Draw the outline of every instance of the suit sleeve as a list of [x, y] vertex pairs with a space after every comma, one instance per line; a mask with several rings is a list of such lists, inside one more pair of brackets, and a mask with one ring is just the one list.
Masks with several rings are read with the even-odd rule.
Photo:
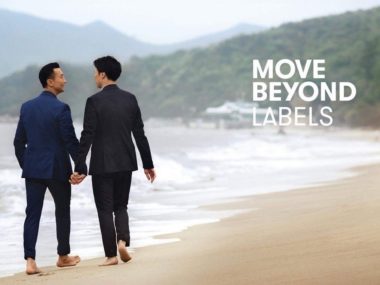
[[71, 115], [71, 111], [69, 106], [65, 104], [64, 108], [63, 109], [60, 113], [58, 118], [59, 124], [59, 128], [60, 136], [64, 143], [66, 149], [69, 153], [74, 162], [77, 158], [78, 154], [79, 142], [76, 136], [75, 132]]
[[87, 174], [86, 158], [90, 148], [93, 142], [97, 125], [97, 120], [96, 111], [91, 98], [88, 98], [86, 103], [83, 122], [83, 129], [81, 135], [79, 146], [79, 150], [78, 157], [75, 164], [75, 171], [81, 174]]
[[137, 100], [134, 96], [133, 98], [134, 98], [137, 110], [135, 120], [132, 131], [134, 137], [136, 142], [136, 144], [140, 154], [144, 169], [150, 169], [154, 168], [149, 143], [147, 137], [145, 136], [144, 127], [143, 121], [141, 115], [141, 111], [138, 104]]
[[24, 156], [26, 148], [27, 143], [27, 139], [26, 132], [24, 127], [23, 122], [22, 108], [21, 107], [20, 115], [14, 139], [14, 142], [15, 154], [17, 158], [19, 164], [21, 168], [23, 168], [24, 160]]

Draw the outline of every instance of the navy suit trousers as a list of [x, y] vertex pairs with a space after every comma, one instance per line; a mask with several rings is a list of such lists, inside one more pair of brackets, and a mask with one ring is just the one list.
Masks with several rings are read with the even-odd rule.
[[26, 217], [24, 225], [24, 259], [31, 258], [35, 259], [36, 254], [36, 250], [35, 250], [44, 198], [47, 187], [52, 195], [55, 205], [56, 232], [58, 243], [57, 251], [58, 255], [66, 255], [70, 253], [70, 244], [69, 240], [70, 234], [70, 224], [71, 226], [70, 214], [71, 184], [67, 181], [65, 182], [57, 180], [37, 179], [25, 178], [26, 188], [27, 200]]

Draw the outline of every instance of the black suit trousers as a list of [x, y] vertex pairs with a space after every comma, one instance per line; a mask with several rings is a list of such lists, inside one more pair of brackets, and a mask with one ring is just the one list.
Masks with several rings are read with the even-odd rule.
[[127, 210], [131, 183], [132, 171], [125, 171], [120, 172], [92, 175], [93, 192], [97, 210], [102, 238], [105, 255], [107, 257], [113, 257], [117, 255], [117, 242], [121, 240], [125, 241], [127, 246], [130, 246], [130, 241], [129, 218]]
[[54, 200], [55, 205], [56, 233], [58, 244], [57, 251], [58, 255], [66, 255], [70, 253], [70, 244], [69, 240], [71, 223], [70, 214], [71, 184], [67, 181], [40, 179], [32, 179], [29, 178], [25, 179], [27, 200], [26, 217], [24, 224], [24, 258], [27, 259], [29, 257], [35, 259], [36, 253], [35, 249], [36, 245], [39, 228], [40, 219], [46, 190], [48, 188], [50, 191]]

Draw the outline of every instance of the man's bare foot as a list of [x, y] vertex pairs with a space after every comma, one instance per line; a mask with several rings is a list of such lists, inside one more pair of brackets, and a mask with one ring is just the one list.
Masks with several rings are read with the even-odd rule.
[[34, 259], [30, 258], [27, 258], [26, 270], [26, 274], [30, 275], [35, 274], [41, 273], [41, 271], [37, 266], [37, 265]]
[[133, 258], [129, 255], [129, 254], [127, 250], [126, 243], [125, 241], [121, 240], [118, 243], [118, 249], [120, 257], [120, 258], [123, 262], [127, 262]]
[[114, 257], [107, 257], [107, 259], [101, 264], [98, 266], [105, 266], [116, 265], [118, 264], [118, 260], [116, 256]]
[[56, 262], [57, 267], [64, 267], [73, 266], [77, 265], [80, 261], [80, 257], [78, 256], [71, 256], [66, 255], [62, 256], [59, 256], [57, 263]]

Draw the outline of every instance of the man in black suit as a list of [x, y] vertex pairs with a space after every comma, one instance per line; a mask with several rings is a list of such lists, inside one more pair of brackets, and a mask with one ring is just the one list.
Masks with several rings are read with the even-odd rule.
[[89, 173], [92, 177], [93, 192], [98, 214], [106, 260], [102, 265], [114, 265], [118, 263], [117, 254], [118, 248], [121, 260], [126, 262], [131, 259], [126, 248], [130, 243], [129, 219], [127, 210], [131, 181], [132, 171], [137, 170], [137, 163], [134, 145], [132, 141], [132, 133], [141, 156], [144, 170], [147, 179], [153, 182], [156, 177], [148, 141], [144, 133], [144, 126], [136, 97], [132, 94], [119, 88], [115, 83], [121, 73], [121, 65], [114, 57], [107, 56], [94, 60], [96, 86], [103, 89], [87, 99], [81, 136], [78, 157], [75, 164], [75, 173], [70, 177], [74, 184], [80, 178], [79, 174], [85, 174], [82, 169], [86, 169], [85, 162], [88, 151], [92, 145]]

